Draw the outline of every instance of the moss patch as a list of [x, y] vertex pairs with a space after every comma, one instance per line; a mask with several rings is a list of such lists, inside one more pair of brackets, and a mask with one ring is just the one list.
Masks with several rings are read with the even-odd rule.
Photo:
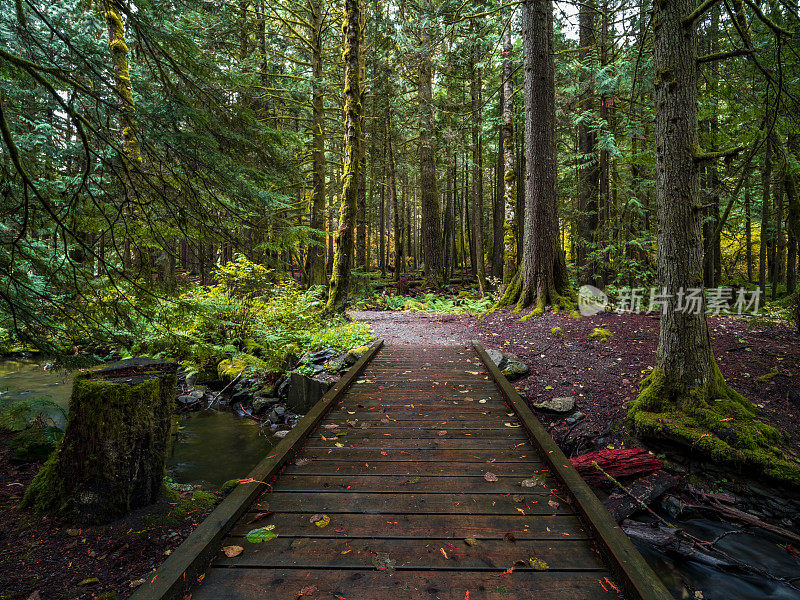
[[592, 332], [588, 336], [589, 339], [595, 339], [601, 342], [607, 342], [613, 337], [613, 333], [609, 329], [603, 328], [594, 328]]
[[714, 462], [729, 465], [738, 470], [755, 469], [767, 478], [800, 486], [800, 462], [783, 447], [784, 437], [773, 427], [759, 421], [758, 409], [745, 398], [727, 386], [718, 368], [714, 364], [714, 374], [705, 386], [691, 390], [684, 397], [670, 398], [669, 387], [663, 371], [657, 368], [641, 383], [639, 396], [628, 405], [628, 417], [636, 434], [640, 437], [662, 439], [675, 443], [690, 452], [699, 452]]
[[177, 527], [193, 515], [203, 513], [213, 507], [217, 501], [217, 496], [212, 493], [196, 490], [188, 497], [182, 497], [179, 495], [176, 501], [170, 503], [170, 508], [166, 513], [151, 515], [144, 518], [148, 523], [153, 526]]

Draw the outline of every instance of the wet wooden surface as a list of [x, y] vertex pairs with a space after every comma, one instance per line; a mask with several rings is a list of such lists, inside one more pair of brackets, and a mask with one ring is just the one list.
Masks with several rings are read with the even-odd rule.
[[[570, 495], [553, 476], [472, 347], [433, 348], [384, 347], [303, 444], [302, 449], [232, 529], [222, 547], [242, 546], [241, 554], [229, 558], [221, 551], [192, 592], [192, 600], [214, 600], [240, 598], [438, 599], [471, 600], [504, 598], [548, 600], [620, 598], [619, 588], [595, 546], [594, 536], [582, 526]], [[257, 544], [246, 541], [248, 531], [268, 526], [278, 537]]]

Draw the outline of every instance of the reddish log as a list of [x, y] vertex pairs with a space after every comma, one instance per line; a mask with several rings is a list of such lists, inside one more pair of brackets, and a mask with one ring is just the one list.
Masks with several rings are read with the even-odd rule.
[[661, 460], [640, 447], [631, 449], [606, 449], [577, 456], [569, 460], [587, 482], [597, 485], [611, 484], [608, 480], [593, 464], [594, 462], [613, 478], [621, 478], [641, 475], [653, 472], [662, 468], [663, 464]]

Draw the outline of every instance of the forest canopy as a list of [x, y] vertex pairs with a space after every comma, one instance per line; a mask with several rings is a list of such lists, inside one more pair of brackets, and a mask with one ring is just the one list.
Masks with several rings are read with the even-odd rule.
[[[281, 1], [90, 2], [14, 0], [0, 9], [2, 230], [0, 328], [18, 341], [56, 350], [157, 318], [155, 306], [178, 301], [188, 286], [213, 283], [213, 271], [239, 254], [305, 286], [332, 286], [327, 310], [341, 312], [349, 293], [367, 290], [377, 271], [395, 279], [420, 268], [435, 284], [473, 275], [480, 296], [506, 291], [499, 304], [574, 307], [575, 289], [586, 282], [608, 291], [657, 284], [657, 85], [667, 77], [656, 68], [659, 20], [648, 0], [626, 0], [578, 3], [406, 1], [340, 3]], [[771, 299], [789, 298], [797, 286], [797, 14], [796, 7], [780, 2], [688, 2], [682, 22], [694, 29], [698, 185], [693, 200], [700, 217], [703, 285], [758, 286]], [[539, 65], [548, 84], [542, 89], [526, 89], [526, 75]]]

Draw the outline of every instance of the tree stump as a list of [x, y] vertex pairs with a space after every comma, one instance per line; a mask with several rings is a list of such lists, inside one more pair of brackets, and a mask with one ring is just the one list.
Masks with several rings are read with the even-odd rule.
[[133, 509], [150, 504], [158, 498], [162, 484], [176, 391], [176, 364], [148, 359], [133, 359], [79, 373], [74, 380], [65, 434], [59, 449], [48, 459], [27, 490], [23, 503], [38, 513], [55, 515], [78, 523], [104, 523], [122, 517]]

